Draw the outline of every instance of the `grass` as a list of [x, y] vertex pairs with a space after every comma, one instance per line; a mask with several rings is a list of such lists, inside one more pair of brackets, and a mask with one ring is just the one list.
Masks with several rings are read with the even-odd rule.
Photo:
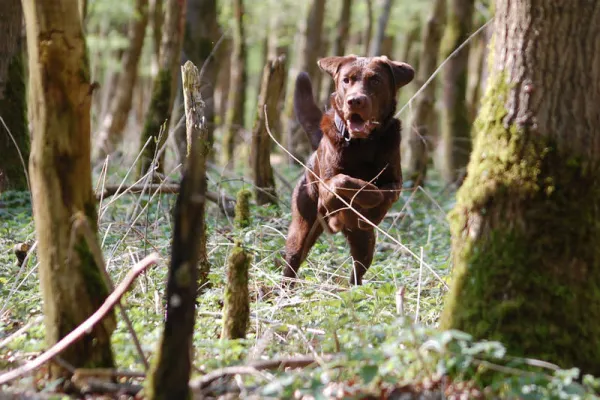
[[[375, 259], [365, 278], [365, 286], [352, 288], [347, 283], [351, 267], [349, 249], [341, 235], [323, 235], [314, 247], [300, 272], [301, 282], [292, 290], [280, 290], [282, 252], [290, 216], [290, 191], [283, 185], [279, 185], [280, 207], [251, 207], [252, 219], [249, 229], [235, 230], [232, 220], [223, 216], [213, 203], [207, 208], [208, 250], [211, 264], [210, 287], [199, 297], [195, 336], [195, 375], [232, 365], [243, 364], [256, 360], [307, 355], [320, 359], [326, 354], [334, 356], [320, 362], [317, 367], [285, 372], [263, 372], [243, 378], [242, 394], [255, 394], [262, 398], [363, 398], [367, 395], [390, 396], [401, 393], [443, 393], [450, 396], [544, 398], [593, 398], [600, 382], [589, 376], [577, 381], [577, 370], [561, 371], [527, 360], [507, 357], [501, 344], [492, 342], [474, 342], [462, 332], [439, 332], [435, 330], [450, 273], [450, 237], [445, 215], [453, 207], [454, 193], [433, 176], [426, 190], [406, 191], [380, 226], [396, 241], [379, 234]], [[126, 195], [103, 200], [99, 207], [101, 241], [109, 272], [115, 282], [119, 282], [133, 264], [152, 251], [160, 253], [162, 262], [142, 275], [123, 300], [146, 355], [153, 356], [161, 332], [164, 313], [164, 294], [171, 238], [173, 195], [146, 194], [141, 196]], [[16, 243], [35, 240], [28, 194], [3, 193], [0, 205], [0, 340], [41, 314], [41, 300], [38, 288], [35, 255], [22, 267], [17, 266], [11, 249]], [[250, 270], [251, 320], [246, 340], [224, 341], [219, 340], [226, 259], [236, 239], [254, 255]], [[23, 334], [14, 337], [0, 353], [0, 369], [8, 369], [45, 348], [43, 325], [38, 320]], [[144, 370], [124, 323], [120, 319], [112, 341], [119, 369]], [[214, 169], [209, 176], [210, 190], [221, 189], [232, 195], [241, 188], [252, 188], [248, 180], [230, 173], [226, 179]], [[126, 173], [118, 168], [108, 168], [106, 181], [99, 175], [98, 182], [119, 183]], [[293, 182], [301, 171], [297, 167], [281, 167], [277, 170]], [[405, 249], [421, 257], [431, 267], [431, 271]]]

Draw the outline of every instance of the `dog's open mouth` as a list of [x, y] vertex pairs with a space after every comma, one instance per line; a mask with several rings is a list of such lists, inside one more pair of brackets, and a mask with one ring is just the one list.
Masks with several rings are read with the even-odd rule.
[[370, 126], [369, 121], [366, 121], [362, 116], [357, 113], [352, 113], [347, 120], [347, 126], [350, 133], [355, 134], [368, 134]]

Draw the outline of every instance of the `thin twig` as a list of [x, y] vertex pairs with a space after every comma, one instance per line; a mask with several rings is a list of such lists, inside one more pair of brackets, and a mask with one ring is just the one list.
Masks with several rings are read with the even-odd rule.
[[151, 265], [156, 264], [159, 260], [159, 255], [152, 253], [137, 264], [130, 270], [124, 279], [106, 299], [99, 309], [81, 324], [58, 342], [39, 356], [33, 360], [16, 369], [0, 375], [0, 385], [5, 384], [26, 374], [38, 368], [42, 365], [61, 353], [73, 343], [94, 328], [119, 301], [132, 284], [139, 274]]

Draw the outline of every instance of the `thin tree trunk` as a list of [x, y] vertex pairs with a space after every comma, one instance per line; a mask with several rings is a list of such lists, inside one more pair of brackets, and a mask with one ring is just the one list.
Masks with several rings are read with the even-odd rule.
[[[440, 144], [441, 152], [442, 175], [447, 183], [452, 183], [463, 180], [465, 169], [469, 159], [472, 147], [471, 138], [471, 128], [472, 122], [469, 117], [469, 111], [466, 101], [469, 54], [469, 46], [467, 46], [449, 60], [444, 68], [442, 75], [443, 95], [443, 103], [441, 127], [442, 136]], [[448, 20], [445, 30], [440, 55], [442, 60], [446, 59], [456, 48], [466, 41], [471, 32], [474, 4], [474, 0], [450, 0], [448, 11]]]
[[236, 139], [239, 133], [244, 127], [244, 120], [246, 96], [247, 73], [246, 68], [246, 50], [243, 17], [245, 12], [244, 7], [243, 0], [233, 0], [234, 17], [233, 22], [233, 51], [231, 57], [231, 64], [229, 90], [225, 124], [225, 129], [223, 137], [223, 163], [233, 166], [234, 160], [234, 154]]
[[275, 183], [270, 158], [271, 140], [267, 131], [267, 121], [264, 114], [266, 109], [269, 127], [271, 131], [278, 118], [278, 106], [285, 83], [285, 56], [280, 56], [269, 61], [265, 66], [263, 72], [261, 89], [259, 99], [257, 117], [252, 136], [252, 146], [251, 163], [253, 171], [256, 188], [255, 195], [257, 204], [261, 205], [269, 203], [273, 204], [277, 204], [277, 200], [275, 188]]
[[[426, 177], [429, 154], [433, 141], [433, 137], [437, 132], [437, 121], [435, 117], [435, 106], [436, 80], [433, 80], [421, 93], [417, 98], [411, 115], [412, 119], [407, 134], [408, 139], [403, 159], [406, 176], [415, 185], [423, 185]], [[422, 37], [423, 44], [420, 57], [420, 67], [417, 71], [416, 86], [420, 88], [434, 72], [438, 66], [438, 57], [441, 40], [446, 17], [446, 0], [434, 0], [432, 11], [423, 30]]]
[[[186, 15], [186, 23], [183, 46], [183, 52], [188, 59], [203, 70], [201, 94], [205, 102], [204, 113], [209, 140], [213, 143], [215, 124], [215, 112], [214, 89], [217, 79], [217, 65], [216, 54], [210, 56], [221, 35], [217, 13], [217, 0], [188, 0]], [[187, 153], [186, 149], [189, 145], [186, 141], [185, 124], [179, 122], [181, 90], [179, 88], [174, 112], [172, 124], [176, 126], [173, 133], [180, 157], [179, 161], [183, 163]]]
[[367, 11], [366, 20], [367, 24], [365, 28], [364, 39], [364, 54], [367, 55], [369, 54], [370, 46], [372, 38], [373, 22], [373, 7], [372, 0], [366, 0]]
[[123, 131], [126, 127], [132, 105], [133, 93], [137, 81], [138, 73], [138, 66], [143, 46], [144, 39], [148, 22], [148, 0], [136, 0], [136, 11], [132, 21], [130, 22], [128, 36], [129, 45], [124, 54], [122, 60], [122, 70], [118, 77], [118, 84], [116, 88], [116, 92], [109, 106], [109, 111], [104, 117], [99, 134], [99, 141], [94, 159], [103, 159], [107, 154], [111, 154], [115, 149], [116, 145], [121, 141], [123, 135]]
[[[138, 165], [138, 176], [142, 176], [149, 172], [153, 161], [156, 160], [156, 172], [162, 174], [164, 170], [164, 147], [168, 134], [167, 130], [160, 127], [169, 127], [166, 123], [171, 116], [176, 91], [183, 35], [186, 0], [168, 0], [163, 34], [160, 51], [159, 70], [154, 81], [152, 96], [140, 142], [141, 159]], [[142, 150], [148, 141], [148, 145]]]
[[199, 71], [189, 60], [183, 68], [183, 81], [188, 142], [191, 146], [175, 210], [175, 221], [171, 261], [168, 278], [166, 299], [167, 309], [165, 325], [156, 362], [150, 376], [147, 395], [149, 399], [189, 399], [189, 381], [192, 363], [196, 295], [198, 286], [198, 274], [197, 263], [206, 257], [205, 214], [206, 172], [206, 162], [211, 145], [202, 115], [204, 107], [201, 91], [201, 84]]
[[468, 76], [467, 95], [467, 101], [469, 112], [469, 116], [470, 120], [474, 120], [478, 112], [481, 98], [482, 88], [485, 77], [485, 61], [487, 57], [487, 52], [488, 38], [487, 31], [484, 31], [473, 40], [473, 44], [471, 47], [469, 58]]
[[219, 67], [217, 73], [215, 93], [214, 95], [216, 110], [215, 122], [217, 126], [224, 126], [227, 109], [230, 81], [231, 58], [230, 56], [232, 47], [231, 38], [226, 37], [216, 53], [217, 63]]
[[26, 118], [26, 89], [25, 84], [22, 37], [22, 25], [23, 13], [20, 0], [4, 0], [0, 5], [0, 119], [0, 155], [0, 194], [4, 189], [23, 190], [28, 190], [27, 174], [27, 163], [29, 158], [30, 144]]
[[379, 18], [377, 26], [376, 34], [374, 39], [370, 45], [370, 56], [377, 56], [382, 55], [382, 46], [384, 39], [386, 30], [391, 12], [393, 0], [384, 0], [382, 11]]
[[565, 368], [579, 367], [584, 373], [600, 374], [600, 248], [597, 243], [600, 238], [600, 131], [600, 3], [572, 1], [558, 3], [538, 0], [497, 0], [495, 7], [493, 57], [488, 86], [475, 127], [475, 144], [466, 179], [458, 193], [456, 206], [450, 215], [453, 242], [454, 274], [452, 286], [441, 320], [442, 329], [461, 329], [479, 339], [500, 340], [513, 355], [544, 359]]
[[[27, 29], [29, 70], [29, 95], [34, 135], [30, 160], [30, 172], [34, 217], [38, 243], [39, 275], [43, 301], [47, 344], [52, 345], [69, 333], [95, 311], [103, 302], [107, 295], [107, 288], [90, 249], [93, 244], [87, 243], [82, 232], [77, 232], [73, 223], [74, 218], [85, 218], [95, 233], [97, 229], [96, 201], [93, 195], [91, 177], [90, 148], [90, 109], [92, 89], [90, 82], [88, 60], [77, 0], [58, 0], [47, 2], [24, 0], [23, 5]], [[61, 358], [76, 368], [115, 367], [110, 344], [110, 336], [116, 323], [112, 312], [88, 334], [61, 353]], [[48, 366], [53, 379], [69, 374], [57, 364], [53, 363]]]
[[[337, 26], [336, 37], [333, 43], [332, 53], [328, 55], [335, 56], [341, 56], [345, 55], [346, 48], [349, 38], [350, 25], [352, 5], [352, 0], [342, 0], [342, 5]], [[327, 92], [328, 94], [332, 94], [335, 90], [335, 84], [334, 80], [330, 80]]]
[[151, 0], [150, 7], [150, 19], [152, 31], [153, 55], [152, 60], [153, 72], [158, 70], [162, 35], [163, 24], [164, 20], [164, 0]]
[[[309, 6], [307, 18], [305, 23], [302, 28], [303, 38], [298, 60], [299, 70], [309, 73], [314, 88], [319, 88], [322, 76], [317, 65], [317, 61], [321, 52], [321, 39], [323, 27], [325, 8], [325, 0], [311, 0]], [[286, 113], [287, 119], [284, 128], [288, 137], [287, 143], [289, 151], [298, 156], [305, 156], [309, 154], [310, 150], [310, 144], [308, 139], [296, 120], [293, 109], [293, 89], [287, 93], [286, 106]], [[316, 89], [314, 93], [320, 93]]]

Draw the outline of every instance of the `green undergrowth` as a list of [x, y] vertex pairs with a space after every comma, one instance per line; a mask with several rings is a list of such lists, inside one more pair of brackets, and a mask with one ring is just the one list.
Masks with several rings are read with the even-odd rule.
[[[351, 264], [348, 247], [341, 235], [322, 235], [300, 270], [301, 282], [293, 289], [282, 290], [280, 286], [284, 243], [291, 215], [289, 201], [292, 193], [278, 181], [280, 207], [258, 207], [251, 201], [249, 224], [240, 230], [211, 203], [207, 208], [208, 255], [211, 265], [210, 286], [198, 299], [194, 359], [196, 375], [224, 367], [268, 359], [310, 356], [317, 358], [318, 366], [292, 371], [266, 371], [258, 375], [244, 376], [242, 381], [248, 393], [264, 398], [364, 398], [369, 394], [386, 398], [401, 393], [465, 394], [472, 397], [573, 398], [561, 396], [565, 393], [580, 393], [582, 398], [589, 397], [598, 382], [589, 377], [577, 381], [577, 370], [560, 371], [530, 366], [526, 360], [509, 358], [499, 343], [474, 341], [462, 332], [436, 332], [450, 273], [450, 234], [445, 214], [454, 206], [454, 192], [441, 184], [438, 176], [432, 176], [426, 190], [405, 191], [380, 226], [390, 237], [379, 232], [374, 262], [365, 276], [365, 286], [352, 288], [347, 285]], [[165, 311], [164, 294], [170, 248], [174, 194], [139, 195], [105, 198], [99, 208], [99, 236], [109, 272], [115, 282], [120, 282], [133, 264], [151, 252], [158, 252], [162, 261], [141, 275], [123, 300], [144, 352], [152, 358], [159, 340]], [[14, 338], [5, 349], [0, 349], [0, 370], [11, 368], [30, 354], [44, 349], [43, 328], [38, 318], [42, 313], [34, 255], [24, 267], [17, 266], [12, 251], [14, 244], [34, 240], [28, 196], [20, 194], [3, 195], [0, 205], [0, 340], [30, 321], [35, 322], [25, 333]], [[250, 325], [246, 340], [220, 340], [226, 261], [237, 240], [253, 258], [250, 267]], [[120, 369], [142, 371], [142, 366], [126, 326], [117, 312], [118, 324], [112, 339], [117, 364]], [[209, 175], [209, 191], [222, 190], [232, 196], [241, 189], [253, 189], [247, 178], [223, 178], [213, 171]], [[297, 167], [279, 167], [278, 171], [293, 184], [301, 172]], [[123, 174], [110, 173], [106, 184], [118, 184]], [[217, 382], [209, 389], [215, 397], [224, 386]]]

